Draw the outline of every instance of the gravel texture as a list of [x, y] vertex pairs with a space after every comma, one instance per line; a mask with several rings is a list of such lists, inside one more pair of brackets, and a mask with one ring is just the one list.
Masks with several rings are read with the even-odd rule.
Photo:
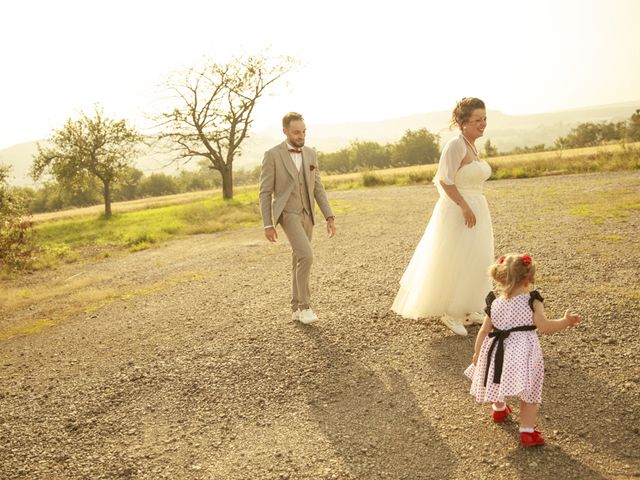
[[[25, 286], [60, 281], [80, 274], [89, 275], [106, 288], [129, 287], [135, 294], [31, 335], [18, 336], [0, 342], [0, 479], [515, 479], [640, 479], [639, 307], [640, 303], [640, 171], [489, 182], [486, 190], [493, 217], [497, 254], [513, 251], [528, 252], [538, 261], [538, 282], [549, 316], [558, 317], [569, 307], [585, 315], [580, 327], [541, 338], [546, 364], [544, 399], [538, 422], [548, 444], [531, 450], [518, 447], [517, 402], [512, 421], [499, 425], [491, 423], [489, 407], [477, 404], [468, 393], [470, 384], [462, 372], [472, 359], [474, 336], [456, 337], [435, 319], [405, 320], [389, 312], [399, 279], [425, 227], [437, 195], [433, 186], [393, 187], [328, 193], [338, 213], [338, 235], [329, 241], [321, 228], [316, 228], [314, 243], [316, 257], [312, 272], [313, 304], [322, 321], [312, 327], [291, 322], [288, 304], [290, 251], [283, 234], [275, 246], [265, 241], [260, 227], [180, 239], [160, 248], [106, 259], [90, 265], [77, 263], [21, 280]], [[60, 295], [38, 305], [32, 315], [41, 315], [66, 299]]]

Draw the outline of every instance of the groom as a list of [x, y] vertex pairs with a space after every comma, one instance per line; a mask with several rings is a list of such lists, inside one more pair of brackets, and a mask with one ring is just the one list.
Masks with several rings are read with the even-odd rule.
[[265, 153], [261, 168], [259, 197], [265, 237], [271, 242], [275, 242], [278, 236], [275, 225], [280, 224], [292, 248], [292, 292], [291, 305], [294, 319], [306, 324], [314, 323], [319, 319], [310, 307], [309, 275], [313, 259], [311, 243], [313, 227], [316, 221], [314, 200], [317, 203], [327, 223], [326, 228], [330, 238], [336, 234], [335, 218], [329, 204], [325, 190], [321, 182], [315, 151], [305, 145], [306, 128], [302, 115], [291, 111], [284, 116], [282, 123], [286, 141], [272, 148]]

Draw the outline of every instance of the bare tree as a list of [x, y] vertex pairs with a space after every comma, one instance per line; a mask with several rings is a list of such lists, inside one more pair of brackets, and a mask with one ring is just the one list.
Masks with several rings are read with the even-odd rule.
[[92, 117], [82, 113], [78, 120], [68, 119], [64, 127], [56, 131], [48, 141], [49, 146], [44, 147], [38, 144], [38, 152], [35, 156], [31, 172], [33, 178], [37, 180], [47, 173], [51, 174], [60, 184], [73, 188], [86, 184], [88, 178], [97, 177], [102, 183], [106, 218], [111, 217], [112, 188], [114, 183], [127, 174], [130, 165], [137, 150], [139, 142], [143, 142], [143, 137], [134, 129], [128, 126], [126, 120], [113, 120], [105, 116], [101, 107], [97, 106]]
[[257, 102], [273, 84], [294, 67], [296, 63], [291, 57], [277, 58], [269, 58], [261, 54], [236, 59], [228, 63], [210, 63], [202, 68], [192, 68], [168, 81], [168, 86], [179, 105], [170, 112], [161, 115], [164, 132], [160, 134], [160, 139], [168, 139], [171, 145], [175, 145], [180, 159], [205, 158], [210, 163], [210, 167], [221, 173], [224, 199], [233, 199], [233, 162], [240, 152], [242, 143], [248, 136]]

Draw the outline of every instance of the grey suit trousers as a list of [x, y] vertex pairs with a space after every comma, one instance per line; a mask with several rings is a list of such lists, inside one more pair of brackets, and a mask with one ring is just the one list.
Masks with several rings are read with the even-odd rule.
[[312, 220], [308, 212], [304, 210], [299, 213], [295, 213], [283, 212], [281, 219], [281, 224], [284, 231], [292, 248], [292, 287], [291, 306], [294, 313], [298, 308], [303, 309], [309, 308], [310, 304], [310, 289], [309, 284], [310, 272], [313, 261], [313, 254], [311, 244], [313, 225]]

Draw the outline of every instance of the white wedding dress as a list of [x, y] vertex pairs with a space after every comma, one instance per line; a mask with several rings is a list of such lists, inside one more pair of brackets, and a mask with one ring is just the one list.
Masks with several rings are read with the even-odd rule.
[[[492, 224], [488, 205], [483, 192], [483, 185], [491, 174], [491, 168], [487, 162], [478, 159], [460, 167], [461, 162], [468, 150], [461, 136], [448, 142], [443, 151], [434, 181], [440, 195], [422, 238], [418, 244], [414, 254], [400, 281], [400, 288], [392, 306], [393, 311], [406, 318], [419, 318], [446, 314], [462, 319], [467, 313], [484, 311], [486, 295], [493, 289], [488, 269], [494, 260], [494, 244]], [[472, 228], [465, 226], [461, 208], [450, 199], [439, 184], [441, 179], [447, 184], [454, 183], [476, 216], [476, 225]]]

